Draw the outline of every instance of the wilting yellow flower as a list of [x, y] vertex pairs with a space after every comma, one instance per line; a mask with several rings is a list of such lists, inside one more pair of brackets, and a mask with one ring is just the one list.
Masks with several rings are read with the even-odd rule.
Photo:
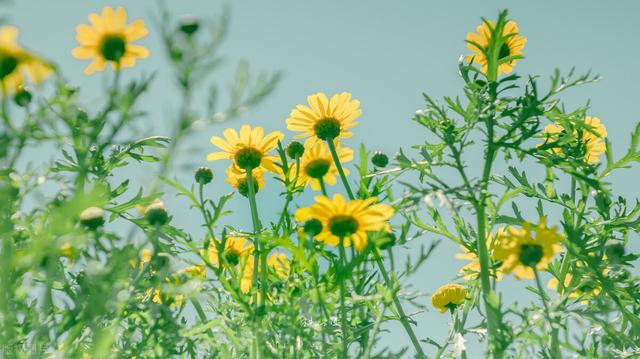
[[299, 105], [291, 111], [289, 118], [286, 120], [287, 128], [292, 131], [301, 132], [296, 138], [310, 137], [322, 140], [342, 138], [349, 138], [353, 134], [348, 131], [359, 123], [353, 121], [361, 115], [360, 102], [352, 98], [352, 94], [345, 92], [334, 94], [329, 101], [324, 93], [317, 93], [308, 97], [307, 99], [309, 106]]
[[[495, 23], [490, 21], [481, 23], [476, 29], [476, 33], [468, 33], [467, 38], [467, 47], [475, 53], [468, 55], [465, 59], [481, 65], [481, 71], [487, 74], [488, 68], [488, 64], [486, 51], [488, 51], [488, 47], [491, 39], [491, 29], [495, 27]], [[524, 47], [528, 39], [523, 36], [519, 36], [519, 30], [515, 21], [510, 20], [506, 22], [503, 28], [502, 36], [507, 37], [501, 47], [498, 55], [499, 59], [503, 59], [509, 56], [521, 56]], [[513, 60], [502, 63], [497, 70], [497, 76], [503, 72], [508, 74], [516, 64], [517, 60]]]
[[431, 298], [432, 305], [442, 313], [446, 312], [448, 310], [453, 310], [464, 302], [468, 293], [467, 289], [463, 286], [458, 284], [446, 284], [435, 291]]
[[[581, 129], [579, 134], [575, 129], [573, 135], [581, 140], [585, 148], [584, 159], [591, 164], [600, 162], [599, 156], [603, 154], [606, 150], [606, 146], [604, 140], [608, 135], [606, 127], [601, 122], [599, 118], [586, 116], [584, 119], [584, 123], [590, 127], [590, 129]], [[548, 136], [551, 141], [557, 141], [566, 129], [562, 126], [557, 124], [548, 124], [543, 131], [543, 135]], [[554, 148], [553, 151], [557, 153], [561, 152], [561, 148]]]
[[322, 231], [315, 238], [330, 245], [338, 245], [341, 237], [344, 238], [344, 246], [350, 246], [352, 241], [358, 250], [362, 250], [366, 247], [368, 242], [367, 231], [391, 230], [388, 221], [394, 214], [393, 207], [380, 203], [376, 204], [376, 198], [370, 198], [363, 200], [352, 200], [347, 203], [342, 195], [337, 194], [331, 199], [325, 196], [316, 196], [314, 204], [306, 208], [299, 208], [294, 216], [297, 221], [303, 223], [312, 218], [322, 222]]
[[[459, 273], [463, 274], [463, 278], [467, 280], [471, 280], [476, 278], [480, 272], [480, 263], [478, 258], [476, 254], [470, 251], [464, 246], [460, 246], [464, 253], [457, 253], [454, 258], [471, 261], [462, 267], [459, 271]], [[498, 280], [502, 280], [503, 274], [500, 268], [494, 269], [496, 270], [490, 269], [490, 275], [494, 277]], [[487, 248], [492, 249], [492, 236], [490, 232], [487, 237]], [[504, 232], [504, 228], [500, 228], [497, 233], [498, 236]]]
[[263, 127], [256, 127], [252, 129], [249, 125], [242, 125], [239, 135], [233, 128], [226, 129], [223, 133], [224, 139], [216, 136], [211, 137], [211, 143], [224, 151], [208, 153], [207, 161], [213, 161], [225, 159], [231, 159], [234, 165], [243, 170], [254, 169], [261, 167], [272, 172], [276, 171], [273, 161], [278, 158], [268, 153], [277, 147], [277, 143], [284, 138], [284, 134], [278, 131], [273, 131], [265, 136]]
[[[236, 189], [245, 196], [248, 192], [247, 179], [247, 175], [246, 171], [239, 168], [233, 164], [226, 169], [226, 182]], [[264, 172], [263, 168], [259, 167], [252, 171], [252, 176], [254, 180], [254, 186], [257, 184], [256, 190], [264, 187]]]
[[545, 218], [541, 218], [540, 223], [534, 227], [531, 223], [527, 222], [523, 223], [521, 228], [511, 227], [507, 228], [506, 232], [499, 235], [496, 240], [493, 251], [493, 259], [502, 262], [501, 270], [506, 274], [513, 273], [517, 279], [533, 279], [535, 275], [533, 268], [540, 270], [546, 270], [556, 253], [560, 252], [561, 248], [559, 242], [563, 239], [563, 235], [557, 232], [557, 226], [547, 227]]
[[[309, 140], [305, 144], [305, 149], [304, 153], [300, 159], [300, 169], [298, 173], [299, 184], [311, 184], [312, 190], [320, 190], [320, 185], [319, 178], [322, 178], [325, 184], [334, 185], [337, 183], [337, 179], [338, 171], [333, 159], [327, 143]], [[336, 151], [341, 163], [350, 162], [353, 158], [353, 150], [342, 146], [337, 146]], [[297, 166], [294, 162], [291, 166], [291, 176], [295, 176]], [[345, 175], [349, 174], [348, 168], [344, 168]]]
[[[247, 260], [253, 254], [254, 248], [254, 244], [241, 237], [237, 237], [227, 236], [224, 247], [223, 255], [225, 260], [229, 265], [234, 266]], [[214, 267], [218, 267], [221, 258], [220, 258], [217, 245], [213, 242], [208, 246], [207, 257]]]
[[14, 92], [21, 86], [25, 85], [28, 80], [36, 84], [39, 83], [49, 76], [52, 70], [50, 66], [44, 60], [21, 47], [16, 41], [18, 34], [18, 28], [11, 26], [2, 26], [0, 29], [0, 81], [2, 89], [2, 96], [6, 96], [9, 93]]
[[103, 71], [107, 62], [111, 63], [113, 69], [117, 71], [122, 67], [134, 67], [137, 58], [145, 58], [149, 56], [148, 49], [140, 45], [133, 44], [133, 42], [147, 35], [148, 31], [143, 20], [139, 19], [127, 25], [127, 13], [123, 7], [118, 7], [114, 10], [110, 7], [104, 7], [101, 15], [92, 12], [88, 18], [91, 25], [81, 24], [76, 27], [77, 34], [76, 38], [80, 46], [72, 50], [72, 55], [78, 59], [94, 59], [85, 70], [85, 74], [89, 75], [96, 71]]

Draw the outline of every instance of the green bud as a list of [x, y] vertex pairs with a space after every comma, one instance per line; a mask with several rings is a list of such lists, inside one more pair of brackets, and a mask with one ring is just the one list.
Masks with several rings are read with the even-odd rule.
[[389, 162], [389, 159], [387, 155], [381, 152], [377, 152], [372, 156], [371, 160], [374, 166], [381, 168], [383, 168], [387, 166]]
[[20, 86], [16, 92], [13, 99], [16, 104], [17, 105], [21, 107], [27, 107], [30, 103], [32, 100], [32, 95], [28, 89], [27, 89], [22, 86]]
[[88, 207], [80, 213], [80, 223], [88, 229], [91, 230], [95, 230], [99, 227], [103, 225], [105, 221], [103, 217], [104, 215], [104, 210], [100, 208], [96, 207]]
[[197, 183], [204, 185], [210, 183], [213, 179], [213, 174], [212, 170], [207, 167], [204, 167], [204, 166], [197, 169], [195, 175], [195, 179]]
[[304, 233], [312, 237], [316, 236], [322, 232], [323, 227], [322, 223], [318, 220], [314, 218], [310, 219], [304, 223], [303, 228]]
[[304, 154], [305, 149], [303, 144], [297, 141], [293, 141], [289, 143], [289, 144], [286, 148], [286, 152], [288, 156], [292, 159], [299, 158]]
[[[249, 192], [248, 181], [245, 179], [239, 181], [238, 186], [238, 191], [242, 196], [247, 197], [249, 196]], [[255, 179], [253, 182], [254, 189], [254, 193], [258, 193], [259, 189], [259, 185], [257, 181]]]
[[189, 36], [191, 36], [198, 31], [200, 25], [198, 20], [196, 17], [189, 15], [185, 15], [180, 18], [179, 26], [179, 30], [185, 34]]
[[145, 217], [149, 223], [154, 226], [161, 226], [167, 223], [169, 219], [168, 214], [163, 202], [157, 201], [147, 207], [145, 211]]

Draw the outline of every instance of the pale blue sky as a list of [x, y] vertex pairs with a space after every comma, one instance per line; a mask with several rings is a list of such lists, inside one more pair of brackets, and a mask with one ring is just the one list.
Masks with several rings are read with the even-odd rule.
[[[346, 143], [355, 147], [363, 142], [372, 150], [382, 150], [392, 155], [400, 147], [423, 142], [427, 132], [409, 119], [422, 105], [422, 91], [437, 97], [459, 94], [462, 83], [457, 74], [457, 60], [466, 50], [464, 37], [480, 23], [480, 16], [495, 18], [499, 9], [508, 7], [512, 18], [519, 23], [521, 31], [529, 40], [524, 51], [526, 58], [517, 65], [520, 74], [540, 74], [546, 79], [556, 66], [566, 72], [574, 65], [579, 73], [590, 69], [603, 76], [603, 81], [567, 93], [566, 101], [572, 108], [591, 100], [591, 114], [601, 118], [607, 127], [617, 155], [626, 149], [630, 132], [639, 118], [637, 108], [640, 85], [640, 73], [638, 69], [640, 28], [637, 23], [640, 3], [631, 1], [602, 2], [598, 1], [395, 1], [251, 1], [230, 2], [232, 13], [230, 35], [222, 48], [230, 63], [217, 74], [223, 87], [231, 81], [234, 60], [248, 59], [254, 69], [283, 70], [285, 76], [274, 94], [262, 105], [232, 123], [216, 125], [194, 136], [190, 143], [202, 143], [202, 151], [179, 154], [180, 158], [192, 165], [205, 165], [204, 157], [209, 149], [208, 138], [229, 126], [238, 127], [244, 122], [285, 131], [284, 120], [293, 106], [304, 101], [307, 95], [319, 91], [328, 92], [349, 91], [362, 102], [363, 115], [352, 139]], [[56, 62], [71, 82], [85, 89], [88, 103], [96, 103], [104, 75], [85, 76], [81, 71], [88, 63], [71, 58], [76, 24], [86, 22], [87, 13], [99, 11], [104, 5], [125, 5], [131, 18], [151, 19], [156, 10], [155, 1], [20, 0], [11, 5], [0, 5], [0, 14], [9, 14], [11, 22], [21, 29], [21, 42]], [[143, 106], [151, 115], [145, 119], [151, 134], [167, 134], [168, 113], [176, 113], [167, 103], [173, 103], [175, 94], [156, 30], [148, 20], [152, 34], [140, 42], [150, 48], [152, 56], [125, 74], [129, 78], [158, 70], [159, 75], [152, 92], [143, 99]], [[457, 246], [444, 242], [437, 254], [410, 282], [414, 288], [428, 293], [453, 278], [461, 263], [452, 259]], [[222, 2], [207, 0], [168, 0], [173, 15], [188, 13], [211, 17], [218, 13]], [[447, 316], [432, 312], [417, 315], [419, 337], [432, 336], [439, 341], [445, 334]], [[631, 182], [639, 176], [637, 167], [611, 177], [619, 193], [630, 197], [639, 194]], [[228, 220], [239, 227], [250, 225], [247, 203], [237, 197], [230, 206], [237, 213]], [[280, 191], [272, 180], [262, 194], [264, 220], [271, 219], [278, 208], [266, 204]], [[510, 299], [525, 300], [524, 284], [506, 279], [500, 289]], [[382, 339], [393, 347], [409, 344], [399, 325]], [[175, 223], [198, 233], [197, 224], [185, 209], [176, 214]], [[223, 164], [216, 164], [217, 181], [211, 192], [213, 196], [228, 192], [230, 188], [223, 181]], [[180, 200], [167, 199], [170, 208], [186, 208]], [[398, 252], [409, 253], [418, 243]], [[477, 350], [469, 358], [482, 358]], [[190, 172], [180, 178], [191, 180]], [[435, 239], [427, 236], [423, 242]]]

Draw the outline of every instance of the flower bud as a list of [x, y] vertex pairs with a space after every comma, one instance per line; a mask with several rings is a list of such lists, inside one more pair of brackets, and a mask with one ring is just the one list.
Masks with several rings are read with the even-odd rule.
[[387, 155], [381, 152], [376, 152], [372, 157], [371, 162], [372, 160], [373, 165], [380, 168], [383, 168], [387, 166], [389, 162], [389, 159]]
[[195, 17], [191, 15], [184, 15], [180, 18], [179, 23], [179, 30], [188, 36], [191, 36], [198, 31], [200, 25], [198, 19]]
[[291, 142], [290, 142], [286, 149], [286, 152], [288, 156], [292, 159], [301, 158], [304, 153], [305, 149], [303, 144], [297, 141], [293, 141]]
[[383, 235], [376, 237], [374, 243], [378, 248], [383, 249], [387, 249], [391, 247], [395, 244], [396, 240], [395, 235], [392, 233], [384, 233]]
[[156, 226], [161, 226], [167, 223], [169, 219], [168, 214], [163, 202], [157, 200], [149, 205], [145, 210], [145, 218], [151, 225]]
[[204, 166], [197, 169], [195, 175], [195, 179], [197, 183], [204, 185], [210, 183], [213, 179], [213, 174], [212, 170], [207, 167], [204, 167]]
[[21, 107], [27, 107], [30, 103], [32, 99], [32, 94], [25, 87], [21, 86], [17, 89], [13, 99], [16, 104], [17, 105]]
[[103, 225], [105, 221], [103, 217], [104, 213], [103, 209], [96, 207], [88, 207], [80, 213], [80, 223], [88, 229], [91, 230], [95, 230], [99, 227]]
[[316, 236], [317, 235], [322, 232], [323, 227], [322, 223], [318, 220], [314, 218], [313, 218], [311, 219], [310, 219], [304, 223], [303, 228], [304, 233], [312, 237]]

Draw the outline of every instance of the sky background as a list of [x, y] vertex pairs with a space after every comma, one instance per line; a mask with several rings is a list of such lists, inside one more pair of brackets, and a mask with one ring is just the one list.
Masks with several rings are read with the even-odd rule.
[[[575, 66], [579, 73], [590, 70], [603, 76], [603, 81], [568, 92], [564, 98], [569, 109], [591, 101], [591, 115], [601, 118], [606, 126], [617, 157], [626, 150], [630, 133], [640, 117], [637, 112], [640, 81], [638, 69], [640, 28], [637, 24], [640, 2], [624, 1], [609, 2], [589, 1], [459, 1], [453, 2], [407, 1], [329, 1], [315, 2], [294, 0], [230, 2], [184, 0], [167, 2], [173, 15], [192, 14], [214, 19], [224, 4], [231, 6], [230, 34], [221, 48], [228, 62], [213, 78], [223, 89], [231, 83], [236, 61], [243, 59], [249, 60], [253, 70], [283, 70], [284, 77], [274, 93], [263, 104], [230, 123], [218, 124], [196, 133], [189, 140], [190, 146], [180, 149], [177, 162], [189, 169], [204, 165], [210, 135], [219, 135], [228, 126], [239, 128], [243, 122], [287, 133], [284, 120], [295, 105], [305, 102], [307, 95], [320, 91], [328, 93], [348, 91], [361, 101], [363, 114], [352, 138], [345, 144], [355, 147], [364, 142], [369, 149], [394, 154], [399, 148], [422, 143], [428, 138], [425, 130], [409, 119], [423, 105], [421, 93], [425, 92], [436, 98], [446, 95], [460, 95], [462, 83], [457, 74], [457, 59], [468, 52], [463, 39], [480, 23], [480, 16], [495, 18], [499, 10], [507, 7], [528, 40], [524, 52], [526, 58], [515, 67], [519, 74], [537, 74], [546, 79], [556, 67], [565, 72]], [[150, 35], [139, 42], [150, 49], [151, 57], [138, 63], [137, 68], [125, 71], [125, 80], [154, 72], [158, 75], [151, 92], [144, 96], [140, 106], [150, 113], [145, 119], [145, 135], [167, 135], [176, 111], [177, 92], [172, 82], [156, 27], [150, 20], [157, 14], [156, 1], [20, 0], [0, 7], [0, 14], [9, 15], [9, 22], [21, 28], [20, 42], [58, 64], [70, 82], [82, 88], [87, 104], [101, 103], [101, 89], [110, 74], [83, 75], [82, 69], [89, 63], [71, 58], [76, 24], [87, 22], [87, 15], [107, 5], [125, 5], [130, 18], [144, 18], [150, 28]], [[452, 258], [458, 247], [445, 241], [438, 249], [437, 254], [408, 281], [410, 288], [429, 293], [452, 279], [463, 263]], [[416, 315], [419, 338], [430, 336], [439, 341], [446, 335], [448, 316], [432, 311]], [[197, 218], [180, 199], [166, 198], [167, 205], [175, 216], [174, 224], [200, 234]], [[274, 200], [280, 190], [272, 179], [259, 197], [263, 221], [272, 220], [281, 206]], [[637, 196], [637, 167], [611, 176], [617, 193], [628, 197]], [[226, 220], [239, 228], [249, 229], [250, 217], [246, 201], [237, 196], [229, 206], [236, 213]], [[500, 291], [509, 301], [530, 301], [524, 283], [508, 279], [501, 283]], [[400, 326], [391, 326], [381, 340], [395, 349], [410, 344]], [[223, 180], [224, 164], [211, 164], [218, 177], [210, 192], [213, 198], [231, 190]], [[438, 238], [427, 236], [398, 250], [399, 257]], [[118, 174], [122, 176], [134, 175], [141, 184], [150, 179], [149, 174], [137, 171]], [[191, 173], [174, 170], [165, 176], [177, 176], [190, 184]], [[525, 168], [532, 177], [540, 174], [539, 166], [529, 166]], [[481, 160], [481, 152], [476, 152], [477, 157], [465, 159], [473, 166]], [[310, 189], [299, 204], [309, 204]], [[482, 358], [481, 352], [476, 350], [469, 358]], [[473, 336], [467, 335], [471, 347], [475, 345]], [[44, 157], [54, 158], [58, 154], [48, 153]], [[34, 152], [32, 159], [43, 154]]]

